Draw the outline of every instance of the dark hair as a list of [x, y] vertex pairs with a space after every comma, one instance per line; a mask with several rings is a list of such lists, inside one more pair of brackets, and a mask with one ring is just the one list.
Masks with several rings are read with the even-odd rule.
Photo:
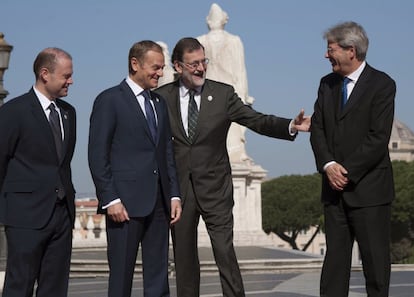
[[72, 60], [72, 59], [71, 55], [67, 52], [59, 48], [54, 47], [50, 47], [43, 50], [38, 54], [35, 60], [33, 66], [33, 70], [37, 81], [38, 77], [39, 79], [41, 69], [44, 68], [48, 69], [52, 74], [55, 71], [56, 65], [58, 61], [58, 58], [63, 57]]
[[183, 62], [183, 58], [184, 54], [188, 52], [190, 53], [201, 48], [201, 49], [205, 50], [202, 44], [196, 39], [191, 37], [186, 37], [179, 40], [173, 50], [172, 56], [171, 57], [171, 61], [174, 66], [175, 61]]
[[136, 58], [138, 62], [142, 65], [144, 63], [144, 59], [147, 52], [151, 50], [163, 54], [163, 51], [161, 46], [155, 42], [150, 40], [145, 40], [137, 42], [130, 48], [130, 49], [128, 57], [128, 61], [129, 73], [133, 73], [135, 72], [132, 68], [131, 64], [131, 60], [132, 58]]

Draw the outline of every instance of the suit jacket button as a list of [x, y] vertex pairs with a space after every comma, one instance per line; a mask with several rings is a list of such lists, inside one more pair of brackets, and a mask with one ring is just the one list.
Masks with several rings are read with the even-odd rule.
[[153, 173], [156, 174], [157, 174], [157, 170], [154, 170]]
[[57, 194], [59, 190], [57, 189], [55, 189], [55, 191]]

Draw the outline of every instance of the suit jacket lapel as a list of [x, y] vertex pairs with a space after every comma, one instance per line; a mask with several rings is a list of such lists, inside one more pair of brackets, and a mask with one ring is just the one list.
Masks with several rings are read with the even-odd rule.
[[33, 116], [35, 117], [39, 124], [39, 129], [40, 129], [45, 132], [41, 134], [45, 136], [45, 142], [48, 143], [48, 146], [50, 150], [48, 154], [56, 156], [56, 160], [59, 161], [57, 156], [56, 147], [54, 143], [54, 140], [53, 133], [50, 126], [48, 119], [47, 119], [44, 111], [39, 101], [39, 100], [33, 90], [32, 88], [30, 92], [30, 97], [31, 101], [30, 103]]
[[150, 140], [153, 142], [152, 136], [150, 131], [148, 125], [146, 118], [142, 109], [140, 106], [138, 101], [135, 95], [132, 91], [130, 87], [128, 85], [125, 80], [121, 82], [120, 87], [123, 94], [121, 97], [125, 99], [132, 110], [134, 110], [137, 115], [137, 117], [133, 117], [139, 121], [143, 121], [146, 133]]
[[151, 91], [150, 90], [150, 94], [152, 102], [153, 102], [156, 113], [157, 129], [157, 133], [156, 144], [158, 144], [160, 136], [163, 125], [164, 118], [160, 115], [162, 114], [161, 107], [159, 99], [155, 93]]
[[361, 100], [369, 82], [369, 79], [371, 71], [371, 70], [367, 63], [364, 69], [356, 83], [350, 95], [346, 104], [343, 109], [341, 114], [341, 118], [342, 118], [351, 111], [356, 104], [357, 104], [358, 100]]
[[178, 128], [180, 131], [182, 138], [184, 139], [190, 144], [189, 140], [185, 131], [184, 124], [182, 121], [181, 105], [181, 101], [179, 89], [179, 80], [176, 80], [173, 85], [172, 92], [173, 103], [173, 107], [170, 111], [173, 119], [176, 119]]
[[204, 122], [208, 121], [208, 115], [213, 114], [211, 109], [214, 107], [214, 90], [212, 89], [210, 84], [208, 80], [206, 80], [202, 90], [201, 93], [200, 106], [198, 120], [196, 131], [194, 138], [195, 140], [199, 134], [201, 130], [199, 127], [200, 127], [200, 123], [204, 123]]
[[60, 106], [59, 107], [61, 114], [63, 126], [64, 134], [63, 145], [62, 160], [59, 160], [62, 162], [65, 157], [67, 150], [69, 140], [70, 136], [70, 133], [72, 133], [69, 128], [70, 127], [69, 122], [69, 116], [67, 111], [65, 110]]

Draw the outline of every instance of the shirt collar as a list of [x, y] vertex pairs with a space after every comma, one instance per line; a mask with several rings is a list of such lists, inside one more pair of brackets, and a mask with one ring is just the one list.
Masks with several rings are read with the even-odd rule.
[[126, 79], [126, 82], [129, 86], [133, 92], [135, 96], [137, 96], [141, 94], [144, 90], [144, 89], [135, 82], [128, 76]]
[[364, 60], [362, 64], [361, 62], [361, 64], [354, 72], [347, 76], [348, 78], [352, 80], [352, 82], [356, 83], [357, 79], [358, 80], [366, 65], [366, 63]]
[[[189, 92], [190, 89], [189, 89], [183, 84], [181, 80], [180, 81], [179, 90], [180, 96], [181, 98], [187, 96]], [[201, 91], [202, 87], [199, 87], [195, 89], [195, 95], [200, 95], [201, 93]]]
[[44, 95], [34, 86], [33, 85], [33, 89], [43, 109], [43, 110], [47, 110], [52, 102], [54, 103], [57, 108], [58, 108], [55, 100], [51, 100], [49, 99]]

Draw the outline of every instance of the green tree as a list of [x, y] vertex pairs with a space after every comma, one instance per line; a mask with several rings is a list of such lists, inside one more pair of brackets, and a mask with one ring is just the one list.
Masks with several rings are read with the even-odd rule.
[[274, 232], [283, 240], [289, 243], [293, 249], [299, 250], [296, 241], [297, 237], [301, 231], [307, 231], [311, 226], [315, 226], [316, 230], [309, 241], [305, 245], [302, 249], [305, 252], [321, 228], [323, 220], [323, 209], [320, 201], [321, 183], [321, 176], [316, 173], [312, 175], [299, 175], [283, 176], [267, 181], [262, 184], [262, 208], [263, 228], [266, 233]]
[[394, 181], [396, 198], [392, 204], [391, 221], [391, 255], [393, 263], [406, 263], [413, 260], [414, 224], [414, 162], [393, 161]]

